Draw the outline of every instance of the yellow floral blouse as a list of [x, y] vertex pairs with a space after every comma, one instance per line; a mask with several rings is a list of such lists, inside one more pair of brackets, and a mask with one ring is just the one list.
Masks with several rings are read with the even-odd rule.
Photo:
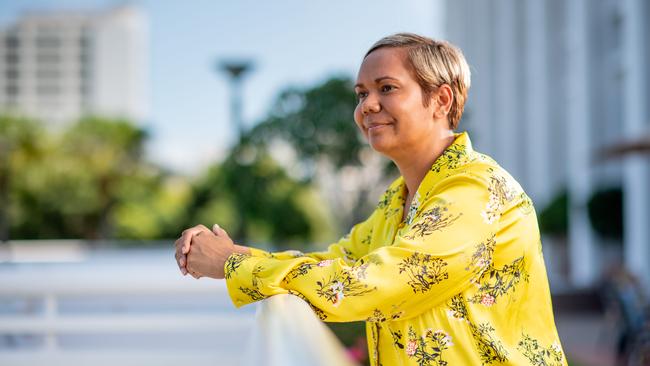
[[278, 294], [293, 294], [305, 300], [322, 320], [336, 322], [365, 320], [372, 365], [566, 365], [555, 324], [536, 215], [531, 201], [516, 181], [492, 159], [473, 150], [467, 132], [456, 134], [455, 140], [435, 162], [421, 183], [406, 216], [402, 221], [406, 187], [402, 176], [391, 184], [368, 219], [354, 226], [349, 234], [323, 252], [304, 254], [293, 251], [270, 254], [253, 248], [251, 255], [234, 254], [226, 261], [225, 274], [229, 294], [237, 307]]

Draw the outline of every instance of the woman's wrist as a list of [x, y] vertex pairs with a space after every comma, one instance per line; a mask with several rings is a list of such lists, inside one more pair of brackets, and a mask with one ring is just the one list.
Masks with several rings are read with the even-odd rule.
[[251, 251], [250, 248], [240, 245], [236, 244], [234, 245], [235, 249], [235, 253], [251, 255]]

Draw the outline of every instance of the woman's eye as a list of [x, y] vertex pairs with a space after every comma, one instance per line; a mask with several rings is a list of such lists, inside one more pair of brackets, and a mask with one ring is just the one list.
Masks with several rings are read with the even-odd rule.
[[381, 87], [381, 91], [384, 92], [388, 92], [394, 89], [395, 88], [391, 85], [385, 85]]
[[361, 99], [365, 97], [367, 94], [367, 92], [358, 92], [356, 93], [357, 99]]

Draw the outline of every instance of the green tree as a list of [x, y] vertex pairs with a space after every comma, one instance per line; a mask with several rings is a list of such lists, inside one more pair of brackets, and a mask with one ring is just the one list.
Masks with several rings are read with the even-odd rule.
[[11, 225], [10, 218], [12, 209], [14, 209], [11, 194], [15, 174], [23, 169], [25, 165], [29, 164], [42, 156], [42, 146], [44, 134], [42, 128], [36, 121], [24, 118], [8, 115], [0, 115], [0, 241], [7, 241], [10, 237], [10, 229]]
[[353, 115], [356, 104], [352, 80], [345, 77], [334, 77], [319, 85], [305, 90], [290, 88], [280, 93], [271, 110], [268, 117], [260, 123], [249, 133], [252, 141], [257, 144], [264, 144], [274, 138], [279, 138], [289, 143], [296, 151], [301, 161], [309, 165], [320, 159], [326, 159], [332, 162], [338, 168], [348, 165], [359, 165], [359, 153], [363, 147], [362, 140], [353, 120]]
[[118, 190], [122, 184], [128, 184], [139, 172], [143, 165], [143, 146], [147, 135], [144, 130], [135, 127], [127, 120], [110, 120], [94, 117], [90, 117], [82, 120], [71, 128], [63, 137], [60, 149], [64, 154], [75, 157], [77, 173], [88, 172], [88, 175], [79, 177], [89, 184], [89, 195], [87, 200], [78, 200], [74, 203], [79, 210], [81, 205], [86, 204], [83, 211], [76, 211], [81, 214], [84, 223], [83, 237], [92, 239], [109, 237], [111, 230], [111, 212], [119, 201]]
[[191, 197], [191, 184], [186, 178], [172, 175], [160, 174], [157, 170], [141, 172], [122, 182], [119, 186], [116, 195], [118, 200], [112, 213], [113, 237], [120, 239], [150, 240], [175, 238], [186, 226], [185, 210]]
[[[342, 178], [343, 172], [360, 171], [363, 156], [372, 153], [358, 130], [353, 118], [356, 102], [352, 80], [347, 77], [335, 77], [308, 89], [289, 88], [279, 95], [268, 116], [249, 132], [247, 137], [257, 146], [270, 145], [274, 140], [279, 140], [290, 145], [296, 153], [297, 163], [302, 169], [303, 176], [309, 181], [317, 175], [317, 166], [323, 167], [328, 173]], [[375, 197], [371, 195], [379, 182], [371, 178], [366, 182], [362, 182], [353, 198], [355, 202], [348, 213], [343, 209], [351, 198], [347, 196], [327, 197], [336, 208], [340, 229], [345, 230], [355, 223], [365, 218], [374, 204]], [[392, 162], [384, 159], [377, 168], [380, 172], [379, 177], [386, 180], [397, 172]]]
[[235, 240], [243, 240], [248, 243], [267, 242], [278, 243], [282, 246], [299, 245], [309, 241], [317, 240], [330, 233], [329, 224], [322, 209], [322, 204], [308, 183], [294, 180], [271, 157], [263, 146], [255, 146], [245, 139], [234, 148], [223, 162], [210, 168], [206, 174], [195, 186], [191, 202], [187, 209], [188, 227], [202, 222], [207, 225], [218, 223], [226, 229]]
[[89, 117], [80, 121], [53, 138], [46, 138], [49, 142], [40, 157], [13, 169], [12, 176], [15, 182], [12, 189], [14, 208], [12, 212], [12, 232], [15, 237], [39, 239], [46, 238], [77, 238], [94, 239], [115, 237], [114, 223], [117, 208], [135, 199], [134, 192], [143, 192], [142, 186], [147, 188], [143, 195], [151, 195], [160, 182], [158, 169], [146, 163], [143, 159], [142, 153], [146, 132], [127, 121]]

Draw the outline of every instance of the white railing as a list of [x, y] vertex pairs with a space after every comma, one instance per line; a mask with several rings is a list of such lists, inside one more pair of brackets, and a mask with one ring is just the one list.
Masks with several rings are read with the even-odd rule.
[[[86, 253], [65, 264], [30, 264], [12, 262], [5, 257], [0, 262], [0, 304], [20, 301], [38, 304], [39, 311], [0, 311], [0, 337], [30, 334], [43, 336], [43, 342], [35, 347], [21, 348], [0, 347], [0, 366], [65, 365], [171, 365], [188, 364], [193, 366], [210, 365], [351, 365], [338, 341], [326, 326], [320, 322], [306, 303], [296, 297], [287, 295], [273, 297], [258, 303], [256, 316], [249, 307], [237, 310], [231, 305], [224, 282], [207, 279], [195, 280], [190, 277], [182, 277], [175, 266], [171, 251], [148, 256], [140, 252], [134, 258], [129, 250], [122, 254], [112, 251], [113, 259], [105, 261], [85, 261]], [[135, 312], [123, 310], [135, 299], [206, 301], [210, 304], [197, 311], [179, 305], [161, 312], [157, 303]], [[67, 300], [99, 297], [104, 301], [116, 301], [109, 311], [72, 311], [64, 309]], [[78, 347], [62, 341], [66, 335], [94, 336], [96, 345]], [[144, 334], [168, 335], [167, 346], [146, 341]], [[112, 345], [102, 339], [116, 336], [134, 340], [134, 345]], [[203, 345], [194, 347], [191, 335]]]
[[[0, 315], [0, 334], [19, 336], [26, 334], [44, 336], [44, 343], [37, 347], [12, 349], [7, 347], [0, 348], [0, 365], [74, 365], [78, 364], [109, 365], [176, 365], [188, 363], [194, 365], [241, 365], [241, 355], [245, 350], [245, 341], [238, 349], [219, 347], [219, 336], [227, 337], [231, 334], [238, 334], [243, 341], [249, 333], [253, 324], [253, 314], [249, 311], [239, 312], [221, 305], [222, 311], [184, 311], [180, 305], [170, 311], [161, 311], [154, 309], [135, 312], [120, 310], [119, 307], [129, 307], [129, 298], [148, 299], [174, 299], [191, 298], [208, 299], [212, 303], [220, 303], [219, 299], [228, 300], [225, 285], [222, 281], [195, 280], [183, 277], [171, 267], [168, 272], [154, 267], [126, 268], [119, 266], [103, 265], [93, 269], [59, 268], [32, 268], [25, 270], [19, 266], [12, 268], [5, 266], [0, 272], [0, 298], [5, 301], [24, 301], [42, 305], [42, 312], [15, 312]], [[78, 299], [90, 298], [97, 295], [102, 299], [115, 299], [117, 310], [105, 312], [62, 313], [60, 303], [70, 298]], [[138, 345], [138, 334], [167, 334], [178, 339], [175, 345], [166, 348], [145, 341]], [[60, 339], [67, 335], [89, 335], [97, 339], [90, 349], [61, 344]], [[213, 337], [214, 346], [193, 347], [187, 342], [183, 342], [183, 334], [207, 333]], [[106, 346], [102, 338], [113, 338], [127, 335], [136, 339], [135, 345]]]
[[341, 366], [351, 366], [355, 365], [346, 354], [338, 339], [333, 334], [315, 315], [309, 306], [301, 299], [292, 295], [277, 295], [260, 302], [257, 312], [257, 321], [253, 331], [250, 356], [246, 360], [246, 365], [291, 366], [328, 366], [332, 365]]

